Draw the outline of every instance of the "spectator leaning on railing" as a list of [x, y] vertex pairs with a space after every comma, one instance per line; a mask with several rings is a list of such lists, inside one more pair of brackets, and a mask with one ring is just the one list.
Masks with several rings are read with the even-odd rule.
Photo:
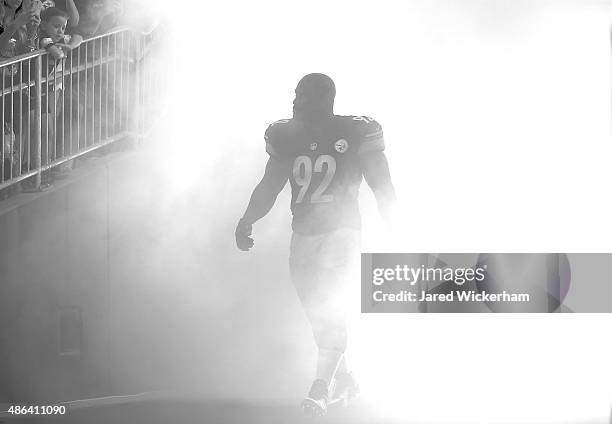
[[[63, 105], [61, 92], [65, 89], [61, 74], [69, 51], [78, 47], [84, 39], [78, 34], [69, 35], [65, 33], [68, 21], [68, 14], [59, 8], [51, 7], [41, 12], [41, 20], [39, 31], [40, 47], [48, 51], [50, 58], [43, 57], [43, 75], [49, 75], [48, 90], [43, 90], [43, 96], [42, 100], [43, 114], [42, 118], [43, 128], [47, 127], [44, 123], [51, 122], [48, 126], [49, 161], [53, 160], [57, 151], [61, 157], [68, 153], [66, 145], [58, 136], [62, 134], [61, 127], [63, 123]], [[70, 166], [59, 169], [54, 168], [54, 172], [66, 172]], [[67, 151], [60, 150], [63, 146]], [[65, 140], [68, 144], [71, 140]]]
[[[0, 59], [6, 59], [38, 49], [36, 37], [40, 16], [32, 9], [23, 9], [21, 0], [4, 0], [0, 5], [1, 14], [2, 18], [0, 22]], [[13, 159], [19, 156], [19, 149], [23, 150], [24, 170], [27, 170], [28, 147], [29, 141], [24, 138], [29, 124], [27, 103], [28, 91], [15, 91], [11, 94], [2, 96], [3, 106], [3, 117], [5, 134], [12, 134], [9, 138], [13, 144], [12, 152], [5, 142], [3, 154], [5, 163], [5, 179], [7, 169], [13, 170], [13, 175], [17, 175], [21, 166], [18, 162], [11, 165], [7, 159]], [[28, 80], [32, 74], [29, 66], [26, 62], [21, 68], [23, 75], [19, 74], [20, 67], [16, 64], [3, 67], [1, 76], [4, 80], [4, 86], [7, 87]]]
[[[51, 7], [55, 7], [56, 2], [52, 0], [3, 0], [0, 4], [0, 51], [3, 57], [11, 57], [17, 54], [21, 54], [38, 49], [38, 42], [36, 38], [38, 26], [40, 22], [40, 14], [45, 10]], [[79, 24], [79, 12], [73, 0], [63, 0], [65, 4], [66, 12], [70, 26], [75, 27]]]
[[[41, 1], [37, 0], [0, 0], [0, 59], [7, 59], [14, 56], [31, 52], [40, 48], [39, 35], [40, 14], [50, 7], [53, 7], [54, 2], [50, 0]], [[22, 92], [16, 92], [11, 96], [4, 96], [4, 118], [6, 122], [8, 116], [12, 117], [14, 121], [12, 125], [19, 136], [24, 130], [15, 124], [21, 113], [28, 113], [26, 101], [22, 106], [23, 96], [28, 96], [28, 91]], [[23, 75], [18, 75], [19, 67], [15, 65], [4, 68], [2, 78], [6, 78], [5, 85], [20, 82], [24, 82], [32, 79], [34, 73], [27, 62], [21, 68]], [[79, 14], [73, 0], [57, 0], [64, 1], [68, 11], [66, 15], [74, 27], [79, 23]], [[22, 121], [23, 126], [28, 124]]]
[[[71, 50], [79, 46], [83, 40], [82, 36], [78, 34], [70, 35], [65, 33], [68, 22], [68, 13], [54, 6], [43, 11], [41, 15], [41, 21], [39, 29], [40, 43], [40, 47], [46, 49], [54, 59], [58, 60], [66, 58], [66, 52]], [[50, 66], [54, 66], [52, 63]]]
[[[63, 68], [66, 52], [81, 45], [82, 37], [78, 35], [70, 36], [65, 33], [69, 17], [68, 13], [56, 7], [44, 7], [38, 16], [38, 7], [31, 4], [25, 9], [19, 10], [22, 5], [15, 2], [10, 5], [16, 9], [16, 18], [8, 25], [0, 36], [0, 55], [7, 57], [40, 49], [46, 49], [50, 55], [43, 57], [42, 76], [49, 76], [48, 88], [43, 90], [41, 124], [41, 141], [42, 165], [55, 160], [57, 124], [61, 125], [62, 106], [60, 100], [64, 81], [57, 77]], [[14, 122], [21, 122], [25, 128], [16, 128], [16, 133], [21, 136], [24, 147], [24, 159], [30, 157], [30, 169], [39, 165], [36, 155], [37, 147], [33, 139], [26, 140], [28, 121], [30, 126], [30, 135], [35, 133], [34, 108], [36, 104], [33, 90], [23, 90], [5, 98], [4, 117], [6, 122], [8, 115]], [[22, 67], [23, 76], [11, 71], [9, 83], [32, 81], [34, 75], [29, 65]], [[5, 21], [11, 18], [5, 14]], [[19, 119], [20, 115], [28, 118]], [[71, 0], [67, 0], [68, 3], [74, 4]]]

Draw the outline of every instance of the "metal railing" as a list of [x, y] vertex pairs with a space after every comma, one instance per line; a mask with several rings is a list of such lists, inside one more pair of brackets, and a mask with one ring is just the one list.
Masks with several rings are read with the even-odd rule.
[[102, 35], [87, 39], [78, 47], [68, 52], [63, 60], [55, 61], [43, 50], [0, 61], [1, 97], [0, 107], [3, 119], [0, 148], [0, 190], [27, 179], [31, 189], [40, 190], [44, 177], [58, 167], [92, 151], [126, 138], [141, 139], [151, 124], [155, 121], [152, 90], [154, 88], [156, 101], [161, 104], [166, 84], [163, 63], [157, 63], [155, 52], [159, 47], [160, 36], [157, 29], [147, 33], [139, 33], [126, 28], [120, 28]]

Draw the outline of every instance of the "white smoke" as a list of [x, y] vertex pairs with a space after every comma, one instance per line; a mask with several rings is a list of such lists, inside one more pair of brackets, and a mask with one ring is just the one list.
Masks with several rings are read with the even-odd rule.
[[[282, 193], [272, 213], [255, 226], [255, 251], [245, 255], [233, 247], [233, 230], [266, 163], [262, 133], [270, 122], [290, 116], [294, 85], [306, 72], [327, 72], [337, 84], [336, 113], [372, 115], [384, 126], [391, 171], [399, 198], [405, 231], [399, 233], [400, 248], [407, 251], [609, 251], [612, 245], [612, 204], [608, 192], [611, 179], [609, 10], [601, 2], [557, 1], [464, 0], [460, 1], [413, 1], [403, 2], [310, 2], [306, 5], [283, 1], [188, 3], [167, 14], [174, 27], [172, 77], [171, 117], [151, 161], [162, 184], [158, 248], [180, 259], [171, 283], [179, 316], [191, 320], [175, 341], [191, 340], [183, 357], [202, 368], [190, 372], [192, 387], [236, 397], [254, 391], [269, 396], [300, 396], [313, 372], [314, 347], [309, 330], [289, 282], [287, 268], [289, 229], [288, 192]], [[362, 373], [365, 393], [388, 407], [408, 405], [397, 414], [439, 422], [459, 417], [466, 422], [533, 422], [603, 416], [609, 400], [609, 317], [505, 316], [452, 316], [362, 316], [355, 319], [361, 330], [355, 332], [356, 368]], [[373, 230], [380, 226], [371, 194], [363, 190], [365, 248], [384, 248], [387, 239], [377, 240]]]

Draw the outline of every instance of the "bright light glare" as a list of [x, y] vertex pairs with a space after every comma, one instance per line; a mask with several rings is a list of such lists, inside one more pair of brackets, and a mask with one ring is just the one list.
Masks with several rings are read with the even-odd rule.
[[[578, 1], [461, 0], [368, 2], [352, 1], [294, 3], [281, 1], [191, 3], [176, 15], [177, 36], [173, 46], [183, 62], [174, 64], [173, 150], [179, 153], [175, 169], [194, 169], [214, 184], [222, 180], [224, 195], [237, 187], [245, 193], [258, 181], [265, 158], [262, 135], [268, 123], [289, 116], [294, 85], [304, 73], [325, 72], [335, 79], [338, 91], [336, 113], [373, 115], [385, 128], [389, 161], [400, 201], [405, 232], [395, 236], [407, 252], [464, 251], [610, 251], [612, 246], [612, 199], [609, 195], [611, 179], [609, 17], [598, 8], [598, 2]], [[427, 422], [504, 423], [569, 422], [573, 420], [608, 417], [611, 398], [610, 316], [469, 315], [464, 316], [370, 315], [357, 318], [353, 354], [365, 395], [382, 413]], [[368, 196], [363, 200], [366, 250], [375, 243], [376, 209]]]
[[351, 360], [357, 371], [364, 397], [383, 417], [400, 418], [407, 422], [432, 423], [583, 423], [588, 422], [607, 423], [610, 411], [612, 365], [608, 359], [612, 353], [612, 344], [606, 334], [612, 321], [611, 316], [527, 315], [452, 315], [377, 315], [363, 316], [353, 323], [354, 328]]

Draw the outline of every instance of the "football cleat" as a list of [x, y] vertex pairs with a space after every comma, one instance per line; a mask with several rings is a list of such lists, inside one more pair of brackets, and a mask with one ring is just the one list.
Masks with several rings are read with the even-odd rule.
[[332, 401], [330, 401], [330, 404], [340, 403], [343, 406], [347, 406], [349, 401], [355, 398], [359, 395], [359, 387], [353, 374], [349, 372], [350, 373], [337, 373], [335, 380], [335, 389], [333, 393]]
[[305, 414], [312, 417], [321, 417], [327, 415], [327, 410], [328, 390], [327, 383], [321, 379], [316, 379], [313, 383], [308, 396], [301, 402], [301, 407]]

